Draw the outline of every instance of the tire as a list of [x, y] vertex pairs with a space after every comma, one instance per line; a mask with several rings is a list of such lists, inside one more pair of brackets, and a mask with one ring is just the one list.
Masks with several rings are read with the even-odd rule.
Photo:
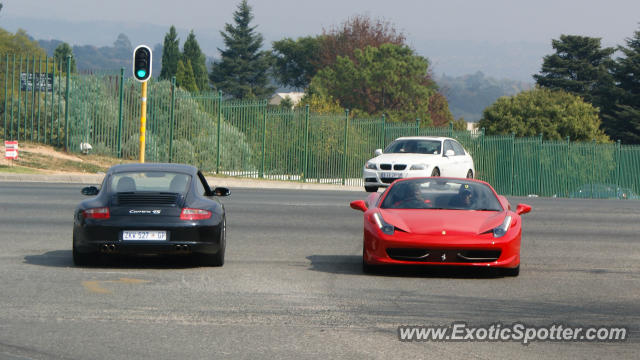
[[365, 191], [368, 192], [377, 192], [378, 188], [378, 186], [365, 186]]
[[92, 265], [96, 260], [96, 255], [92, 253], [84, 253], [78, 252], [74, 245], [72, 252], [73, 258], [73, 262], [75, 266], [83, 266]]
[[468, 170], [466, 177], [466, 178], [471, 179], [475, 178], [474, 177], [473, 172], [470, 168], [470, 170]]
[[432, 177], [438, 177], [440, 176], [440, 172], [438, 168], [434, 168], [431, 174]]
[[368, 264], [365, 259], [365, 250], [363, 245], [362, 265], [362, 269], [363, 273], [367, 274], [371, 274], [377, 272], [379, 269], [379, 267], [375, 265]]
[[210, 254], [199, 254], [199, 263], [205, 266], [220, 267], [224, 265], [225, 252], [226, 248], [226, 218], [223, 221], [221, 237], [220, 242], [220, 249], [217, 253], [212, 255]]
[[516, 266], [518, 267], [512, 268], [506, 268], [502, 269], [503, 276], [516, 277], [519, 275], [520, 269], [520, 265]]

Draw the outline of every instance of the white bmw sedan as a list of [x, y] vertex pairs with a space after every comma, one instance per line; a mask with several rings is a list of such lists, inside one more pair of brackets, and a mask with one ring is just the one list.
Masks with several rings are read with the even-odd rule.
[[375, 150], [376, 157], [367, 161], [363, 170], [363, 174], [366, 191], [371, 192], [377, 191], [378, 187], [387, 187], [394, 181], [400, 178], [434, 176], [440, 176], [464, 178], [473, 178], [475, 173], [473, 159], [465, 149], [455, 139], [443, 137], [400, 137], [387, 146], [383, 151], [379, 149]]

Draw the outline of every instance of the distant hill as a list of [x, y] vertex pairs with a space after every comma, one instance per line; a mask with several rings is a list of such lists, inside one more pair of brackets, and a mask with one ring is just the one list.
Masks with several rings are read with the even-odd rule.
[[[76, 66], [79, 71], [114, 71], [123, 67], [128, 71], [132, 66], [132, 60], [133, 46], [128, 37], [124, 34], [119, 34], [112, 46], [105, 46], [99, 47], [91, 45], [73, 45], [72, 48], [76, 62]], [[154, 76], [159, 75], [161, 67], [161, 61], [162, 47], [158, 43], [152, 50], [154, 55], [152, 67]], [[44, 48], [49, 56], [53, 56], [55, 50], [63, 41], [55, 39], [51, 40], [37, 40], [41, 47]]]
[[455, 77], [444, 76], [435, 79], [441, 90], [447, 99], [449, 104], [449, 108], [456, 119], [462, 117], [469, 122], [476, 122], [480, 119], [485, 108], [492, 104], [499, 98], [503, 96], [510, 96], [533, 87], [533, 83], [528, 83], [520, 81], [504, 79], [500, 80], [485, 76], [481, 71], [474, 74]]

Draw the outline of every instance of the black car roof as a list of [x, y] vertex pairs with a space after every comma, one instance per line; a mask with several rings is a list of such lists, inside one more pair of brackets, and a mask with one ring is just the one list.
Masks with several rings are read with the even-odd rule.
[[169, 163], [132, 163], [128, 164], [121, 164], [112, 166], [108, 171], [108, 173], [119, 173], [123, 172], [144, 171], [157, 171], [178, 172], [182, 173], [193, 174], [197, 173], [198, 169], [192, 165]]

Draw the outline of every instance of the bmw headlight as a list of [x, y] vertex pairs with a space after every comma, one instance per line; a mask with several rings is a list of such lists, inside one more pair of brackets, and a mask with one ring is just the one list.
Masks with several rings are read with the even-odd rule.
[[389, 235], [393, 235], [395, 230], [395, 228], [393, 225], [386, 223], [382, 217], [379, 213], [374, 213], [373, 216], [375, 221], [377, 225], [383, 233]]
[[506, 216], [502, 224], [499, 226], [493, 229], [493, 232], [494, 238], [499, 238], [505, 235], [507, 232], [511, 224], [512, 219], [511, 216]]
[[365, 165], [365, 168], [368, 169], [373, 170], [377, 170], [377, 167], [375, 163], [371, 162], [367, 162]]
[[425, 170], [427, 166], [426, 164], [415, 164], [410, 167], [410, 170]]

